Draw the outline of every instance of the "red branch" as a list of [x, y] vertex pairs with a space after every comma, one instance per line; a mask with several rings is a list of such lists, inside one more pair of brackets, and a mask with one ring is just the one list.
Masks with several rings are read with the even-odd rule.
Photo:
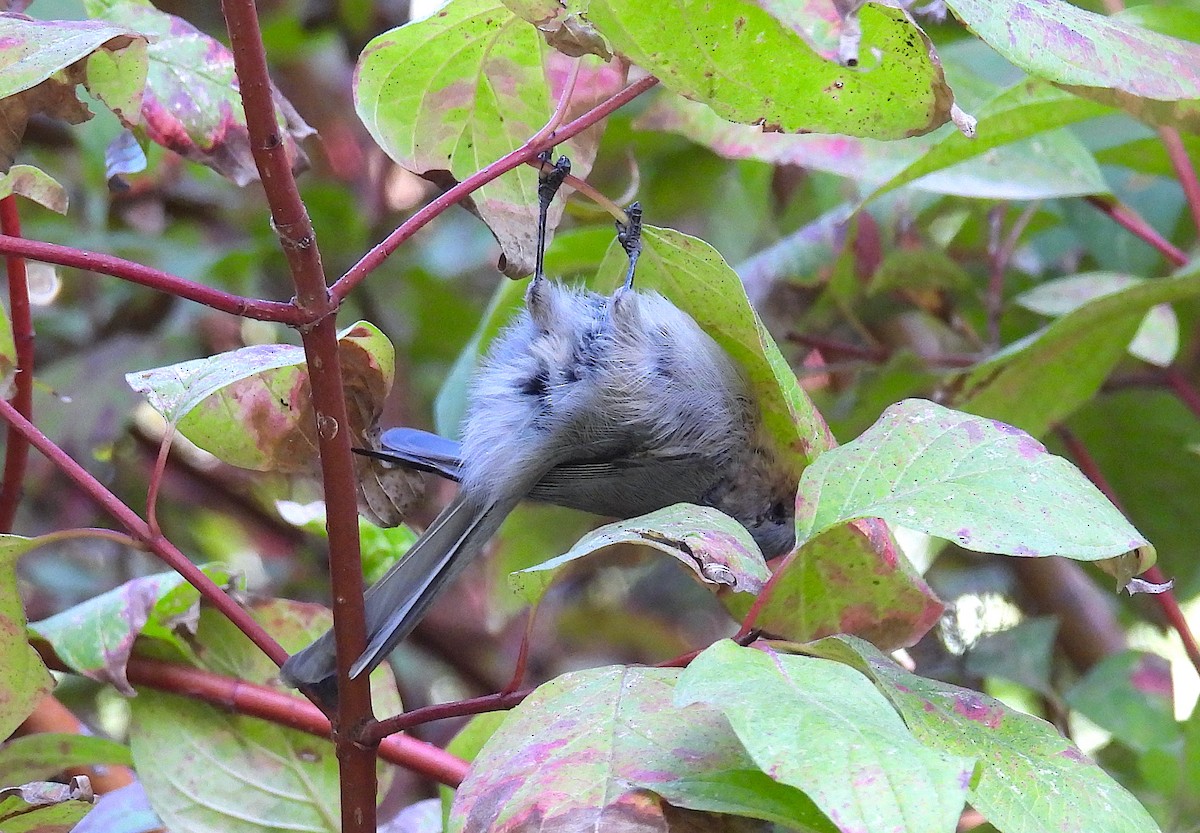
[[1085, 199], [1091, 204], [1109, 216], [1121, 226], [1157, 250], [1175, 267], [1180, 267], [1188, 263], [1187, 255], [1163, 237], [1139, 215], [1126, 205], [1110, 197], [1090, 196]]
[[[1078, 467], [1116, 507], [1124, 511], [1111, 485], [1103, 475], [1087, 447], [1074, 433], [1061, 426], [1056, 432]], [[1151, 594], [1164, 616], [1180, 637], [1186, 652], [1197, 671], [1200, 672], [1200, 645], [1196, 640], [1172, 590]], [[1144, 572], [1146, 580], [1158, 584], [1165, 584], [1167, 580], [1158, 565], [1153, 565]]]
[[[26, 263], [23, 258], [10, 255], [7, 259], [7, 272], [12, 334], [15, 348], [14, 391], [11, 402], [15, 410], [27, 420], [32, 420], [32, 398], [34, 355], [34, 334], [28, 290]], [[20, 432], [10, 425], [6, 437], [3, 479], [0, 483], [0, 532], [10, 532], [20, 503], [28, 458], [29, 445]], [[0, 230], [5, 235], [20, 239], [21, 231], [16, 196], [10, 195], [0, 200]]]
[[402, 244], [421, 228], [474, 191], [503, 174], [533, 160], [542, 151], [577, 135], [657, 84], [657, 78], [648, 76], [627, 87], [568, 124], [553, 132], [553, 135], [539, 140], [534, 139], [470, 176], [427, 204], [402, 224], [384, 240], [371, 249], [368, 253], [332, 286], [331, 291], [335, 299], [341, 301], [369, 274], [376, 269]]
[[0, 399], [0, 416], [71, 479], [88, 496], [126, 528], [134, 539], [179, 573], [199, 591], [201, 595], [225, 615], [273, 661], [281, 665], [287, 655], [281, 646], [244, 610], [168, 540], [160, 534], [153, 534], [146, 522], [72, 458], [43, 434], [8, 402]]
[[353, 728], [373, 719], [368, 675], [351, 680], [348, 670], [366, 646], [362, 572], [351, 434], [335, 326], [336, 301], [330, 295], [311, 221], [298, 189], [280, 127], [254, 0], [222, 0], [252, 152], [296, 290], [296, 303], [313, 326], [300, 330], [309, 373], [325, 502], [338, 672], [338, 703], [335, 723], [341, 730], [334, 736], [340, 771], [342, 832], [347, 833], [373, 833], [376, 828], [376, 776], [374, 751], [353, 741]]
[[243, 317], [298, 326], [306, 323], [303, 312], [291, 303], [258, 300], [229, 293], [173, 275], [169, 273], [114, 256], [3, 234], [0, 238], [0, 254], [13, 254], [37, 261], [65, 266], [107, 275], [203, 304], [219, 311]]
[[[331, 726], [326, 716], [312, 704], [279, 690], [220, 675], [201, 669], [147, 658], [131, 657], [126, 667], [128, 680], [134, 684], [199, 700], [232, 712], [262, 719], [326, 739], [330, 738]], [[449, 786], [456, 787], [465, 776], [468, 769], [467, 763], [433, 745], [404, 736], [397, 736], [383, 740], [378, 749], [379, 757]], [[34, 643], [47, 666], [55, 670], [76, 673], [60, 659], [46, 643], [39, 641]]]

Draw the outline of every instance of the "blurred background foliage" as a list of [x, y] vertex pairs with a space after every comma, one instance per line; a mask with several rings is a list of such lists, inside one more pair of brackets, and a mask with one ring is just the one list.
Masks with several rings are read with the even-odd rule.
[[[947, 378], [977, 357], [1033, 333], [1048, 320], [1012, 300], [1051, 279], [1102, 270], [1150, 279], [1173, 271], [1161, 256], [1081, 198], [1079, 169], [1039, 166], [1038, 148], [981, 156], [939, 190], [901, 187], [843, 223], [872, 183], [810, 167], [725, 157], [684, 135], [638, 128], [668, 93], [658, 89], [610, 117], [590, 182], [612, 198], [641, 199], [649, 222], [705, 238], [744, 274], [752, 299], [841, 442], [853, 438], [901, 397], [934, 395]], [[1097, 749], [1164, 824], [1182, 817], [1148, 764], [1164, 745], [1126, 732], [1131, 715], [1191, 714], [1197, 679], [1146, 597], [1117, 597], [1104, 577], [1079, 566], [987, 557], [907, 537], [903, 541], [949, 608], [943, 623], [912, 651], [918, 672], [982, 688], [1074, 730], [1085, 748]], [[298, 341], [287, 329], [235, 318], [107, 277], [33, 264], [37, 350], [36, 420], [40, 428], [135, 507], [141, 507], [162, 428], [124, 381], [124, 373], [263, 342]], [[116, 120], [96, 105], [94, 120], [69, 129], [48, 121], [33, 124], [22, 155], [68, 186], [72, 208], [65, 218], [22, 203], [26, 236], [115, 254], [241, 294], [286, 300], [291, 286], [260, 189], [242, 188], [155, 147], [145, 172], [107, 183], [103, 151], [120, 131]], [[314, 166], [299, 179], [329, 276], [338, 276], [436, 190], [396, 167], [374, 146], [353, 111], [350, 87], [355, 59], [370, 37], [409, 19], [408, 3], [385, 0], [267, 0], [259, 5], [275, 82], [320, 136], [306, 144]], [[1158, 548], [1162, 566], [1194, 623], [1200, 624], [1200, 512], [1200, 421], [1170, 390], [1160, 369], [1129, 356], [1064, 426], [1085, 445], [1133, 521]], [[436, 428], [435, 399], [503, 278], [496, 270], [497, 247], [485, 227], [463, 209], [453, 209], [415, 236], [351, 295], [338, 320], [370, 319], [397, 347], [397, 378], [383, 423]], [[536, 682], [568, 669], [612, 662], [659, 661], [733, 631], [719, 604], [668, 560], [629, 553], [592, 565], [554, 591], [535, 619], [531, 676]], [[529, 506], [511, 518], [488, 565], [476, 564], [397, 655], [406, 706], [494, 691], [507, 682], [526, 621], [504, 585], [506, 573], [563, 551], [596, 520], [560, 509]], [[246, 573], [256, 592], [324, 601], [327, 586], [322, 539], [279, 516], [275, 500], [313, 500], [314, 488], [241, 472], [181, 447], [170, 459], [158, 512], [164, 533], [199, 562], [220, 561]], [[1111, 192], [1185, 252], [1196, 247], [1193, 220], [1154, 131], [1125, 115], [1108, 115], [1066, 129]], [[37, 620], [160, 566], [151, 559], [91, 540], [44, 548], [21, 564], [29, 619]], [[955, 24], [925, 21], [965, 109], [1022, 75]], [[16, 530], [28, 535], [107, 521], [36, 454]], [[611, 221], [588, 203], [575, 199], [547, 257], [550, 272], [568, 279], [595, 269], [612, 237]], [[1128, 679], [1131, 648], [1148, 648], [1174, 660], [1174, 703], [1133, 698], [1124, 713], [1102, 694]], [[1194, 386], [1200, 378], [1200, 304], [1174, 304], [1179, 346], [1173, 369]], [[1004, 241], [1011, 239], [998, 344], [990, 342], [986, 287]], [[163, 2], [158, 5], [224, 40], [218, 4]], [[1180, 36], [1200, 36], [1200, 3], [1155, 3]], [[36, 0], [27, 13], [40, 18], [83, 18], [81, 8], [66, 0]], [[449, 486], [431, 487], [418, 527], [447, 499]], [[430, 741], [445, 742], [456, 727], [447, 721], [421, 730]], [[1024, 193], [1037, 183], [1038, 201], [1000, 198]], [[1043, 439], [1062, 454], [1061, 433]], [[1154, 666], [1169, 687], [1171, 669]]]

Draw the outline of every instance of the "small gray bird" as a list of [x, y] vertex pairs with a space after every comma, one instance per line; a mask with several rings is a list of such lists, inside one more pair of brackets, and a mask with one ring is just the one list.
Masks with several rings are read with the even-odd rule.
[[[401, 560], [365, 594], [368, 646], [351, 668], [352, 677], [375, 668], [412, 629], [435, 598], [486, 544], [512, 509], [526, 497], [620, 518], [630, 518], [681, 502], [712, 506], [735, 518], [749, 530], [768, 559], [794, 547], [794, 478], [777, 461], [763, 435], [760, 412], [737, 365], [691, 318], [658, 293], [632, 289], [640, 242], [641, 208], [631, 205], [629, 225], [618, 225], [618, 238], [631, 258], [625, 283], [610, 297], [553, 283], [542, 273], [546, 210], [570, 167], [564, 156], [541, 181], [538, 264], [526, 294], [526, 308], [496, 340], [472, 383], [460, 445], [425, 432], [397, 428], [382, 435], [382, 451], [366, 453], [457, 479], [461, 490]], [[286, 661], [281, 675], [291, 685], [328, 687], [336, 672], [332, 631]]]

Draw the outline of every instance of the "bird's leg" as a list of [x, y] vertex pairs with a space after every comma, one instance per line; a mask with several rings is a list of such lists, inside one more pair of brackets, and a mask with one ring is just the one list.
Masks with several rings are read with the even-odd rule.
[[[538, 192], [539, 206], [538, 231], [535, 273], [532, 280], [536, 284], [545, 279], [544, 268], [544, 257], [546, 242], [546, 230], [548, 209], [554, 198], [571, 169], [571, 163], [568, 157], [561, 155], [550, 171], [542, 170], [539, 176]], [[552, 157], [552, 150], [546, 150], [537, 158], [544, 164], [549, 164]]]
[[642, 225], [642, 209], [639, 202], [634, 202], [626, 210], [628, 217], [628, 223], [616, 222], [618, 241], [626, 252], [629, 259], [628, 270], [623, 288], [627, 290], [632, 288], [637, 263], [642, 247], [641, 237]]

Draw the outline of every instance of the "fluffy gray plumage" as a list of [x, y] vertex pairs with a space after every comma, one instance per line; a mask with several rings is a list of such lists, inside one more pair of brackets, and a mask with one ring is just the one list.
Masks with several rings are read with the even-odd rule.
[[[459, 496], [438, 516], [405, 557], [365, 594], [369, 646], [351, 669], [354, 676], [374, 668], [410, 632], [437, 595], [483, 547], [521, 498], [530, 497], [624, 519], [682, 502], [710, 505], [727, 513], [747, 527], [769, 559], [794, 546], [794, 483], [775, 461], [762, 439], [759, 411], [737, 366], [692, 318], [657, 293], [623, 287], [610, 297], [534, 278], [526, 295], [526, 310], [498, 337], [472, 385], [460, 446], [421, 432], [409, 432], [406, 440], [416, 447], [395, 457], [461, 481]], [[315, 685], [336, 674], [331, 632], [288, 660], [281, 674], [292, 685]]]

